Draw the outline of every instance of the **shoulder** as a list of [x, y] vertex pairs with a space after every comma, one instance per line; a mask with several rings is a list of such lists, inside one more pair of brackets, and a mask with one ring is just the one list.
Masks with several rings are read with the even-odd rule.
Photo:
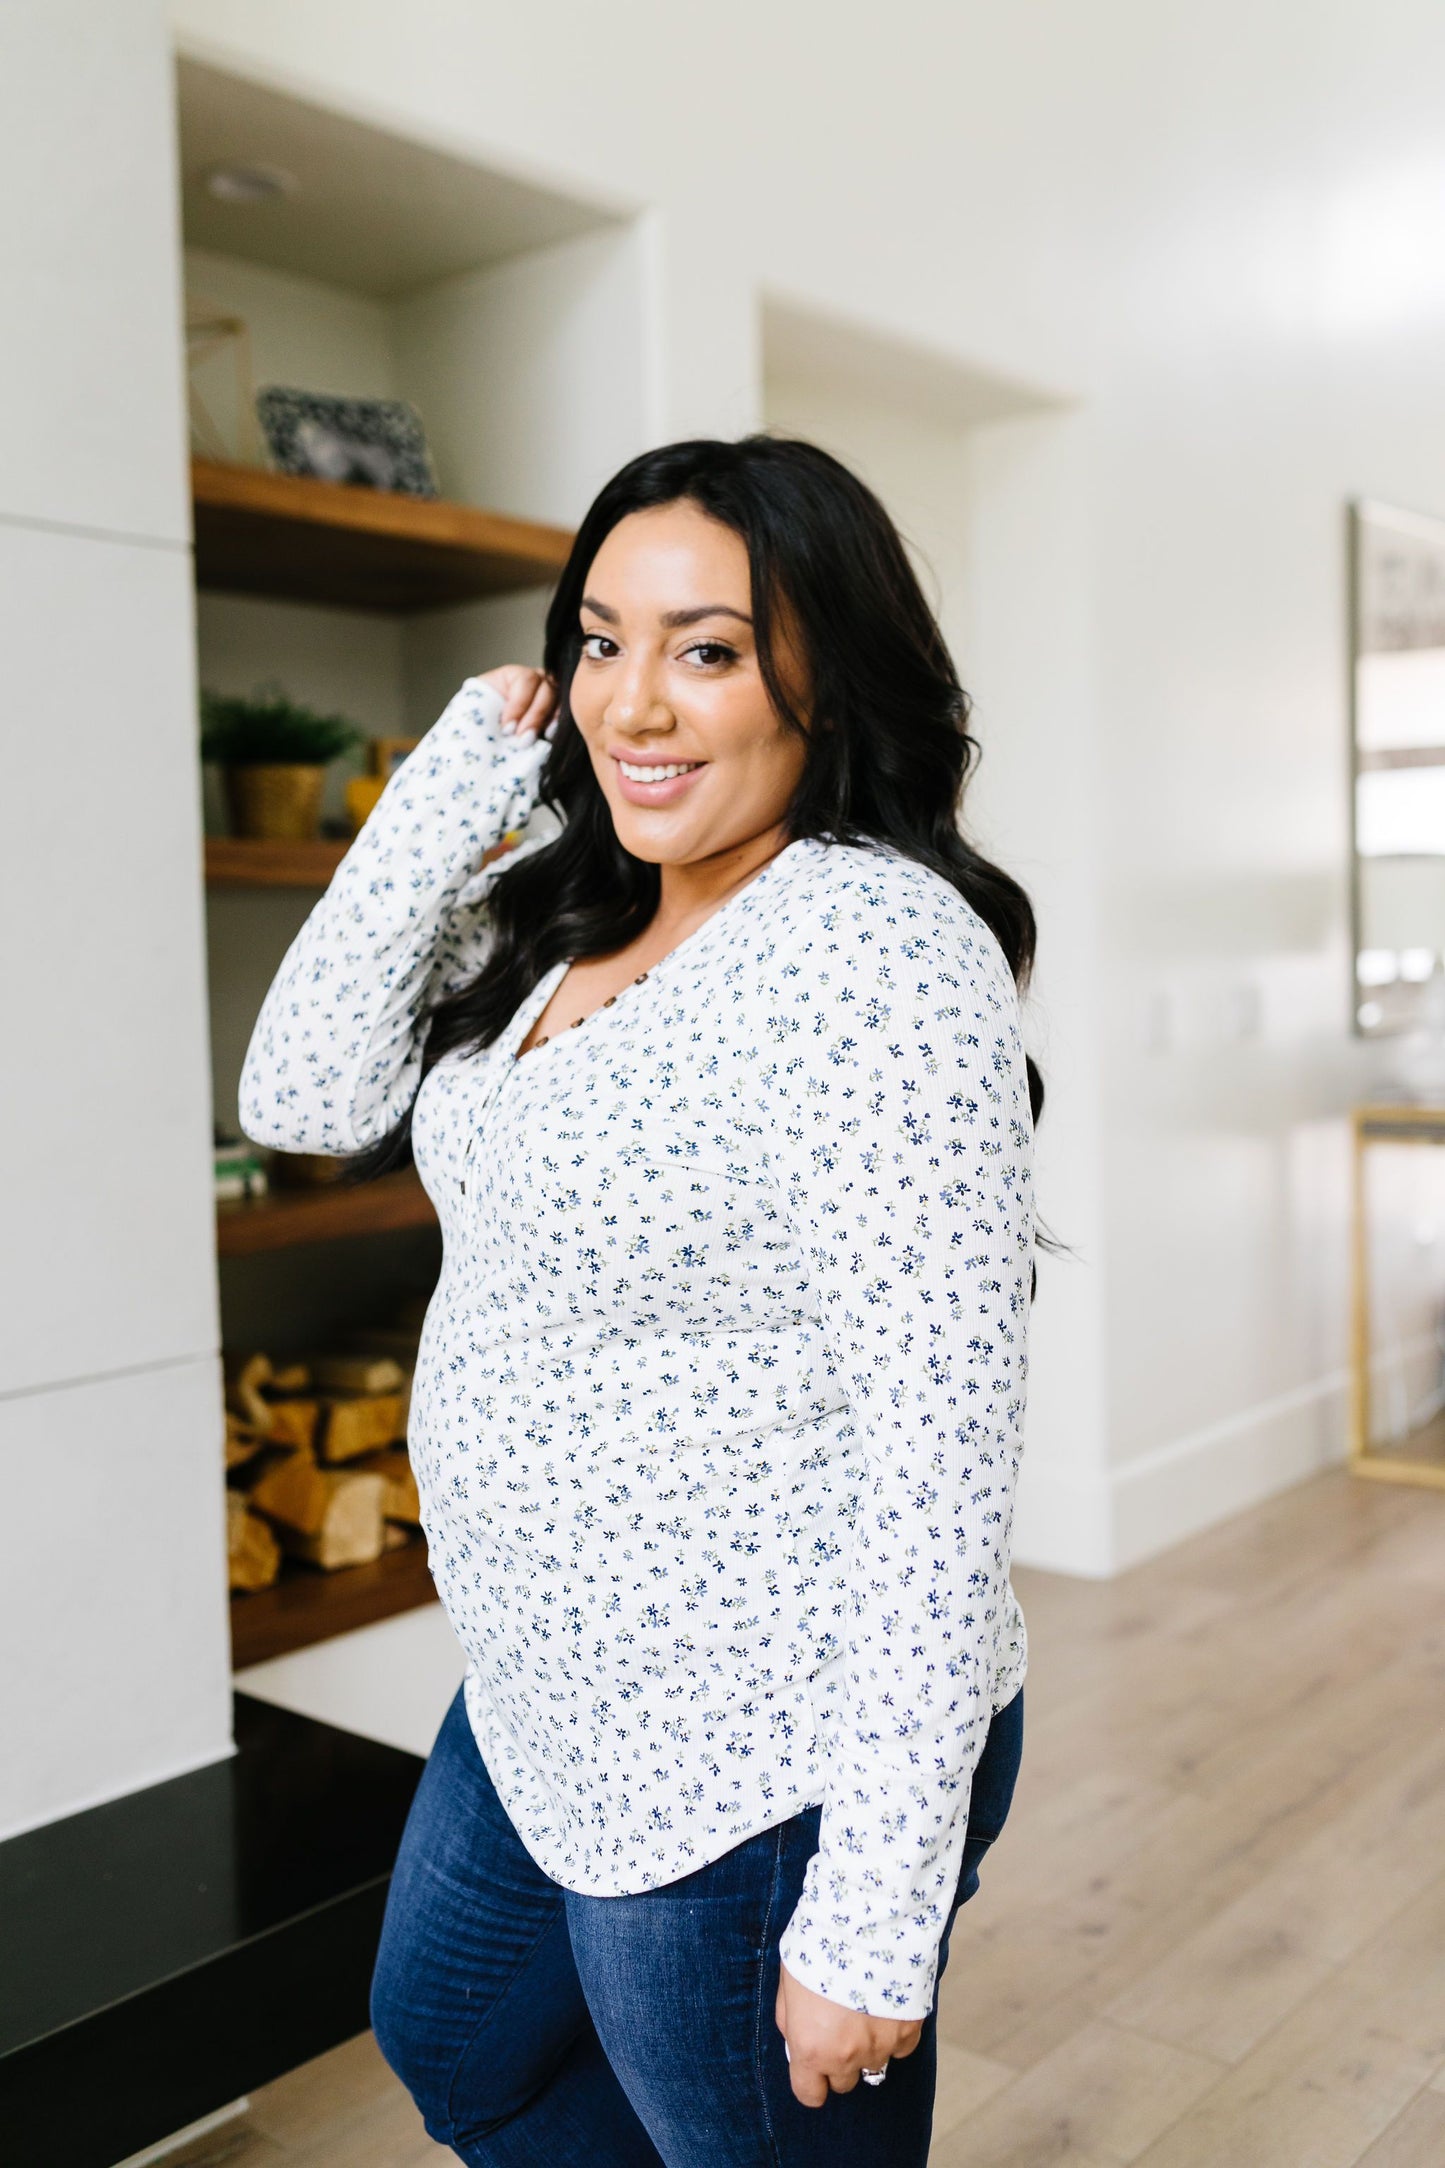
[[993, 1012], [1016, 1010], [1013, 974], [993, 931], [948, 879], [893, 848], [811, 841], [800, 847], [800, 863], [770, 916], [767, 976], [775, 993], [815, 991], [839, 1000], [855, 999], [865, 987], [875, 998], [948, 1002], [967, 995]]

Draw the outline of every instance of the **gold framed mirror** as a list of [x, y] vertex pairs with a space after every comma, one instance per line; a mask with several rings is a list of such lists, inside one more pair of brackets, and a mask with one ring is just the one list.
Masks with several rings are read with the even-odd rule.
[[1351, 507], [1352, 865], [1356, 1031], [1367, 1036], [1426, 1031], [1445, 1035], [1445, 520], [1362, 500]]

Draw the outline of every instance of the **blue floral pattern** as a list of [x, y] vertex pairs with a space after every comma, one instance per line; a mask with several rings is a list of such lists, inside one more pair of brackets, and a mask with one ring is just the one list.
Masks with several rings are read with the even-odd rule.
[[497, 695], [471, 679], [396, 776], [289, 951], [257, 1021], [243, 1075], [240, 1116], [250, 1138], [281, 1149], [351, 1153], [387, 1134], [414, 1100], [414, 1154], [444, 1231], [444, 1264], [422, 1334], [409, 1432], [436, 1584], [467, 1658], [466, 1706], [495, 1787], [538, 1864], [566, 1887], [601, 1895], [647, 1890], [692, 1871], [757, 1832], [821, 1801], [820, 1845], [780, 1949], [791, 1972], [823, 1995], [878, 2015], [925, 2016], [962, 1853], [971, 1778], [993, 1712], [1019, 1689], [1027, 1647], [1007, 1568], [1024, 1407], [1032, 1224], [1030, 1115], [1014, 985], [995, 938], [947, 881], [891, 849], [795, 840], [611, 1007], [515, 1057], [567, 966], [546, 972], [491, 1048], [441, 1059], [418, 1089], [427, 1005], [474, 974], [487, 950], [487, 896], [518, 854], [479, 870], [481, 854], [530, 816], [546, 745], [503, 735]]

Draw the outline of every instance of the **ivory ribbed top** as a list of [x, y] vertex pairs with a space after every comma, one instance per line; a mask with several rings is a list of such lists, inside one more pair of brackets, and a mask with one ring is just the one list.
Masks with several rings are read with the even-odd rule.
[[530, 815], [547, 743], [504, 736], [498, 696], [474, 679], [397, 773], [288, 953], [256, 1023], [240, 1090], [245, 1133], [281, 1150], [351, 1153], [387, 1134], [414, 1100], [414, 1154], [444, 1232], [444, 1262], [420, 1343], [409, 1434], [436, 1586], [467, 1657], [466, 1700], [480, 1752], [518, 1832], [546, 1873], [579, 1892], [636, 1892], [679, 1877], [806, 1806], [822, 1802], [820, 1846], [780, 1948], [794, 1976], [831, 1998], [880, 2015], [925, 2016], [961, 1857], [971, 1782], [990, 1717], [1022, 1682], [1026, 1642], [1007, 1572], [1023, 1413], [1031, 1243], [1031, 1122], [1012, 978], [994, 937], [948, 882], [892, 849], [795, 840], [614, 1003], [515, 1057], [567, 967], [547, 971], [489, 1049], [443, 1057], [418, 1088], [427, 1005], [474, 974], [487, 952], [489, 891], [536, 839], [482, 870], [482, 854]]

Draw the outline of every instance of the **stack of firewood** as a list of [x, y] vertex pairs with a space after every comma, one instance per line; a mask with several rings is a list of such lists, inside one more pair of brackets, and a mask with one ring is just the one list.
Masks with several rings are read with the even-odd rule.
[[263, 1353], [227, 1362], [225, 1441], [231, 1589], [250, 1591], [273, 1584], [287, 1555], [327, 1571], [368, 1563], [415, 1538], [420, 1518], [417, 1489], [405, 1446], [410, 1372], [390, 1354], [341, 1351], [278, 1367]]

